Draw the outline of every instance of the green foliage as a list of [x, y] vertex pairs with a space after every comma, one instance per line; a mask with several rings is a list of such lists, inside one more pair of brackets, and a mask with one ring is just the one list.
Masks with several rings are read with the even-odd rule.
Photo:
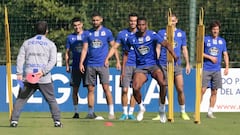
[[[33, 28], [36, 21], [45, 20], [48, 22], [50, 30], [48, 37], [56, 43], [58, 50], [64, 53], [65, 43], [65, 39], [68, 34], [72, 32], [72, 28], [70, 22], [73, 17], [80, 16], [83, 20], [85, 29], [91, 28], [91, 13], [95, 10], [100, 12], [104, 18], [104, 25], [112, 30], [113, 34], [116, 36], [121, 29], [128, 27], [127, 17], [129, 13], [134, 12], [140, 14], [138, 15], [147, 17], [149, 24], [149, 29], [156, 31], [166, 27], [167, 21], [166, 15], [170, 7], [174, 13], [176, 13], [179, 19], [178, 28], [185, 30], [189, 39], [189, 30], [190, 26], [189, 17], [190, 14], [189, 7], [190, 0], [172, 0], [168, 1], [160, 0], [150, 0], [146, 1], [138, 0], [68, 0], [3, 0], [0, 4], [0, 11], [2, 16], [4, 16], [3, 7], [4, 3], [8, 7], [11, 41], [11, 47], [14, 48], [12, 52], [13, 63], [15, 63], [15, 58], [17, 54], [17, 50], [24, 40], [34, 35], [34, 31]], [[239, 42], [238, 38], [240, 33], [240, 28], [238, 25], [240, 21], [239, 2], [238, 0], [228, 0], [230, 1], [222, 0], [215, 1], [209, 0], [204, 0], [202, 1], [196, 1], [196, 11], [198, 11], [200, 7], [204, 7], [205, 15], [204, 20], [206, 27], [212, 20], [217, 19], [222, 22], [221, 34], [227, 41], [230, 58], [230, 63], [237, 63], [231, 66], [236, 67], [239, 63], [240, 57], [236, 50], [239, 50]], [[0, 31], [4, 31], [4, 20], [1, 19]], [[0, 33], [0, 41], [4, 43], [4, 33]], [[0, 64], [4, 64], [6, 60], [2, 57], [0, 60]], [[0, 47], [1, 51], [5, 53], [4, 46]], [[191, 44], [189, 48], [196, 45]], [[196, 15], [196, 20], [198, 20], [198, 15]], [[111, 66], [115, 66], [114, 61]], [[207, 34], [208, 30], [206, 30]]]

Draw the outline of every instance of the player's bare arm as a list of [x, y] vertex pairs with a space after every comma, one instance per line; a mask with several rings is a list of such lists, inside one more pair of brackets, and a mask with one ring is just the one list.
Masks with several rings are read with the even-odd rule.
[[160, 58], [161, 46], [161, 44], [157, 44], [156, 48], [157, 60]]
[[117, 54], [118, 55], [117, 57], [115, 53], [117, 52], [118, 54], [117, 49], [120, 45], [119, 43], [114, 42], [113, 46], [110, 42], [111, 48], [112, 49], [110, 49], [108, 54], [105, 60], [104, 66], [105, 65], [107, 68], [109, 65], [109, 60], [113, 55], [114, 53], [115, 55], [117, 63], [119, 61], [120, 64], [119, 55]]
[[217, 62], [217, 57], [211, 56], [204, 53], [203, 57], [204, 55], [204, 58], [211, 60], [215, 65]]
[[79, 67], [81, 72], [84, 73], [85, 72], [85, 68], [83, 64], [84, 61], [86, 57], [88, 48], [88, 43], [84, 43], [83, 46], [80, 59]]
[[170, 53], [173, 57], [175, 62], [176, 60], [177, 62], [178, 58], [175, 53], [172, 46], [169, 44], [171, 43], [169, 43], [165, 40], [160, 44], [165, 47], [166, 47], [166, 48]]
[[183, 56], [186, 64], [186, 72], [187, 76], [189, 73], [190, 75], [191, 69], [189, 62], [189, 57], [188, 53], [187, 46], [183, 46], [182, 49]]
[[227, 75], [228, 74], [229, 66], [229, 57], [227, 52], [223, 52], [224, 63], [225, 63], [224, 75]]
[[70, 72], [69, 60], [70, 58], [70, 50], [68, 49], [66, 49], [65, 56], [66, 68], [66, 72]]
[[124, 79], [125, 72], [126, 68], [125, 70], [127, 59], [128, 61], [128, 51], [124, 51], [123, 54], [122, 67], [122, 73], [120, 77], [121, 81], [122, 79], [123, 77]]

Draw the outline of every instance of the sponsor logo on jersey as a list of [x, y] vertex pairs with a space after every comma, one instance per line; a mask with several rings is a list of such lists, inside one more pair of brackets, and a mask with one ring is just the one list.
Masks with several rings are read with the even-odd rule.
[[151, 49], [147, 46], [143, 46], [143, 45], [139, 47], [138, 46], [138, 50], [141, 55], [143, 55], [147, 54], [150, 50]]

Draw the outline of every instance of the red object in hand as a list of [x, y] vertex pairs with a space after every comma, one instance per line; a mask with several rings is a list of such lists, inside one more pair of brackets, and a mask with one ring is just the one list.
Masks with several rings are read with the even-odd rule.
[[28, 82], [32, 84], [34, 84], [38, 83], [38, 82], [40, 78], [36, 75], [33, 73], [28, 73], [26, 76], [27, 83]]

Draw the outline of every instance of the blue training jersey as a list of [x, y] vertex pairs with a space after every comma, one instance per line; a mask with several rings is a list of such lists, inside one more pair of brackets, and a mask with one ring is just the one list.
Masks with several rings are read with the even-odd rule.
[[225, 39], [221, 38], [222, 37], [218, 37], [215, 39], [214, 40], [212, 36], [205, 36], [204, 41], [204, 53], [211, 56], [217, 57], [217, 62], [216, 64], [212, 63], [209, 59], [205, 59], [204, 57], [203, 70], [208, 71], [219, 71], [221, 70], [221, 66], [222, 56], [223, 52], [227, 52], [226, 43]]
[[88, 44], [88, 52], [86, 65], [89, 66], [104, 66], [104, 63], [108, 53], [109, 47], [109, 42], [114, 41], [114, 38], [112, 32], [107, 28], [102, 26], [99, 30], [97, 30], [93, 29], [93, 28], [89, 30], [89, 32], [88, 36], [84, 42], [87, 42]]
[[[126, 51], [127, 49], [127, 47], [126, 42], [128, 37], [134, 34], [135, 33], [131, 32], [127, 27], [126, 29], [124, 29], [118, 33], [116, 40], [116, 43], [118, 43], [122, 45], [122, 52]], [[131, 47], [128, 53], [128, 59], [126, 63], [126, 66], [136, 66], [136, 58], [135, 54], [134, 49], [135, 48]], [[123, 53], [122, 54], [123, 56]]]
[[79, 34], [73, 33], [67, 36], [66, 43], [66, 49], [69, 49], [71, 51], [72, 55], [72, 68], [75, 69], [79, 69], [79, 64], [82, 50], [83, 44], [83, 39], [87, 37], [88, 33], [89, 32], [85, 31], [81, 34]]
[[128, 50], [130, 50], [131, 47], [133, 47], [135, 52], [136, 58], [136, 66], [137, 68], [141, 68], [155, 65], [157, 64], [156, 61], [156, 44], [159, 43], [159, 44], [164, 41], [163, 40], [160, 36], [158, 36], [156, 32], [149, 30], [147, 30], [145, 35], [142, 37], [138, 37], [137, 34], [138, 33], [134, 34], [127, 39]]
[[[174, 33], [174, 51], [178, 58], [179, 58], [175, 64], [177, 63], [177, 65], [181, 65], [181, 50], [183, 46], [187, 46], [187, 44], [186, 33], [180, 29], [176, 29]], [[167, 65], [167, 51], [166, 47], [163, 47], [162, 45], [161, 50], [159, 61], [159, 64], [165, 66]], [[163, 30], [159, 30], [158, 33], [160, 36], [166, 40], [167, 40], [167, 36], [166, 29], [161, 29]]]

